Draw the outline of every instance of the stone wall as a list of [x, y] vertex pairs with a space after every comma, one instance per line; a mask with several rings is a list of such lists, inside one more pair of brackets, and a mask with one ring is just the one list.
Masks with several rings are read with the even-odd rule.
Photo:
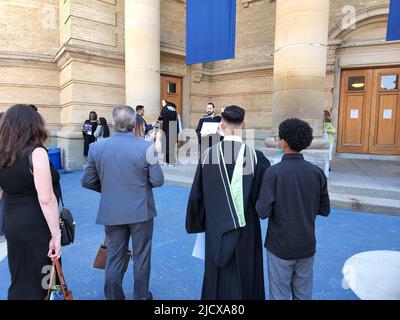
[[[52, 137], [50, 144], [62, 146], [64, 163], [67, 168], [79, 168], [84, 160], [82, 154], [81, 126], [91, 109], [110, 120], [113, 105], [125, 103], [124, 39], [124, 0], [15, 0], [0, 2], [0, 112], [15, 103], [30, 103], [37, 104], [51, 131]], [[237, 0], [237, 40], [236, 59], [189, 66], [185, 66], [185, 0], [161, 0], [161, 74], [183, 77], [183, 95], [184, 123], [195, 127], [208, 101], [214, 101], [218, 112], [223, 105], [238, 104], [247, 108], [247, 125], [262, 131], [271, 129], [273, 73], [273, 61], [276, 2], [269, 0]], [[383, 43], [389, 0], [336, 0], [331, 2], [330, 30], [331, 44], [329, 48], [326, 87], [326, 108], [337, 109], [338, 83], [341, 67], [361, 66], [374, 64], [373, 59], [379, 65], [400, 64], [399, 53], [400, 47], [398, 43], [387, 44]], [[347, 5], [354, 6], [357, 14], [363, 17], [355, 30], [339, 30], [344, 14], [343, 7]], [[359, 44], [370, 41], [375, 43]]]
[[34, 1], [16, 0], [14, 1], [0, 1], [0, 8], [0, 111], [4, 111], [10, 106], [17, 103], [27, 103], [36, 104], [43, 115], [53, 137], [49, 144], [56, 144], [54, 137], [60, 122], [59, 93], [58, 78], [59, 74], [57, 66], [53, 62], [53, 57], [57, 53], [59, 46], [58, 7], [58, 0], [38, 0]]

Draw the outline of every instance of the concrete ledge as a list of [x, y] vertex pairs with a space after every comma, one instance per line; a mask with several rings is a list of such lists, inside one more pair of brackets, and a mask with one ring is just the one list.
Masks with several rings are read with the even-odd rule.
[[374, 160], [393, 161], [399, 161], [400, 163], [400, 156], [390, 155], [383, 155], [363, 154], [359, 154], [341, 153], [337, 153], [336, 152], [335, 157], [343, 159], [363, 160]]
[[332, 208], [351, 210], [366, 212], [382, 214], [394, 216], [400, 216], [400, 200], [388, 199], [360, 196], [347, 195], [332, 193], [330, 193], [331, 205]]

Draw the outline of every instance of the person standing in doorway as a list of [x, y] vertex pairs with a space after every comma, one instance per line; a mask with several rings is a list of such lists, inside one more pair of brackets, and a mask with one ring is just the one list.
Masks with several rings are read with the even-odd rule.
[[89, 119], [85, 121], [82, 130], [84, 142], [84, 151], [83, 153], [86, 158], [88, 155], [89, 145], [94, 142], [96, 141], [96, 139], [94, 135], [95, 130], [96, 131], [98, 124], [98, 119], [97, 114], [95, 111], [91, 111], [89, 115]]
[[164, 162], [170, 166], [176, 165], [176, 146], [179, 132], [180, 132], [181, 125], [176, 108], [176, 105], [170, 102], [163, 100], [162, 103], [164, 105], [161, 111], [161, 113], [158, 119], [159, 122], [162, 122], [162, 126], [165, 136], [165, 145], [163, 145], [164, 157]]
[[282, 161], [269, 169], [265, 172], [260, 192], [256, 206], [257, 214], [263, 219], [269, 218], [267, 234], [265, 245], [267, 249], [268, 271], [270, 299], [275, 300], [311, 300], [312, 296], [314, 255], [316, 251], [315, 222], [317, 215], [328, 216], [330, 212], [330, 204], [327, 186], [327, 179], [323, 171], [318, 167], [305, 160], [300, 152], [310, 146], [313, 139], [313, 131], [309, 124], [299, 119], [289, 119], [282, 122], [279, 127], [278, 147], [283, 150], [284, 154]]

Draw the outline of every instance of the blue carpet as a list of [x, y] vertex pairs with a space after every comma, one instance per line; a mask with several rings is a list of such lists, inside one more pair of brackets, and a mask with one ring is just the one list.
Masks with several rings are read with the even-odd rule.
[[[351, 291], [342, 289], [341, 284], [341, 269], [345, 261], [356, 253], [373, 250], [400, 250], [400, 218], [381, 215], [339, 210], [333, 210], [329, 218], [317, 217], [317, 240], [318, 244], [314, 270], [314, 282], [313, 299], [358, 299]], [[189, 193], [188, 189], [167, 186], [155, 190], [155, 197], [159, 216], [155, 220], [152, 259], [151, 289], [156, 299], [166, 300], [199, 299], [201, 290], [203, 267], [202, 261], [191, 257], [195, 236], [186, 234], [184, 224], [187, 198]], [[77, 222], [76, 243], [63, 249], [63, 262], [66, 279], [76, 299], [104, 299], [103, 287], [104, 271], [92, 269], [92, 264], [98, 249], [104, 238], [103, 226], [94, 225], [100, 195], [80, 187], [81, 172], [62, 175], [62, 182], [66, 207], [70, 208]], [[0, 263], [0, 299], [6, 299], [9, 281], [7, 258]], [[132, 299], [133, 283], [132, 263], [124, 279], [125, 293], [128, 299]], [[267, 222], [262, 221], [264, 236]], [[267, 278], [265, 280], [266, 290], [268, 287]]]

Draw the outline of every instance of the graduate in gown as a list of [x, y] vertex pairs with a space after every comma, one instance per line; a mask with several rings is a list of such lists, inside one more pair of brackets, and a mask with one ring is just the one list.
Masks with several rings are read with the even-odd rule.
[[176, 145], [181, 126], [180, 119], [176, 109], [176, 105], [173, 103], [165, 101], [165, 105], [162, 109], [158, 121], [162, 123], [162, 127], [165, 134], [165, 146], [163, 146], [163, 151], [165, 155], [164, 160], [167, 164], [172, 165], [176, 165]]
[[243, 143], [240, 137], [234, 135], [236, 129], [244, 129], [244, 121], [245, 111], [239, 106], [228, 106], [222, 114], [221, 126], [225, 136], [224, 140], [210, 148], [205, 152], [197, 168], [188, 203], [186, 221], [186, 229], [188, 233], [198, 233], [205, 232], [205, 264], [202, 294], [201, 299], [206, 300], [261, 300], [265, 299], [262, 244], [260, 222], [256, 212], [255, 207], [264, 173], [270, 164], [266, 157], [260, 152], [253, 149]]
[[205, 123], [220, 123], [221, 121], [221, 117], [215, 114], [214, 109], [215, 111], [215, 105], [211, 102], [207, 104], [206, 111], [206, 115], [205, 115], [199, 120], [198, 125], [196, 129], [196, 132], [198, 139], [200, 154], [203, 154], [203, 151], [207, 149], [217, 143], [223, 140], [223, 136], [222, 138], [218, 133], [202, 136], [201, 132], [203, 127], [204, 122]]

